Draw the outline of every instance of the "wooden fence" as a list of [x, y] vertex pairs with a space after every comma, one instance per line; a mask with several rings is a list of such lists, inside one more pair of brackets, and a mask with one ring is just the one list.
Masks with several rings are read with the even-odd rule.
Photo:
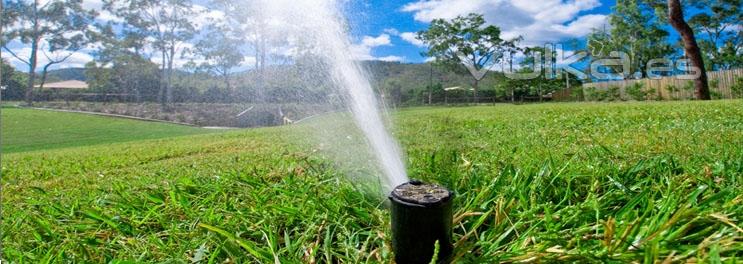
[[[647, 99], [681, 100], [694, 98], [694, 89], [693, 80], [677, 78], [676, 76], [668, 76], [656, 79], [648, 79], [626, 80], [602, 82], [588, 83], [583, 84], [583, 93], [586, 100], [596, 100], [596, 93], [616, 93], [618, 88], [619, 97], [626, 100], [638, 99], [627, 89], [640, 82], [642, 91], [647, 95]], [[743, 97], [742, 91], [736, 91], [732, 88], [740, 78], [743, 78], [743, 69], [708, 72], [708, 78], [710, 86], [710, 91], [713, 99], [726, 99], [739, 98]]]

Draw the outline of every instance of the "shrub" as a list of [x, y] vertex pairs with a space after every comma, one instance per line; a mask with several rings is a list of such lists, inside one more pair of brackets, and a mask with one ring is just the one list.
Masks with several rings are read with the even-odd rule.
[[584, 90], [582, 89], [577, 89], [573, 88], [572, 90], [571, 88], [570, 94], [571, 98], [575, 101], [580, 101], [587, 100], [584, 96]]
[[650, 88], [645, 92], [647, 100], [654, 100], [659, 101], [663, 99], [661, 96], [658, 96], [657, 89], [653, 88]]
[[676, 86], [672, 84], [670, 84], [665, 87], [665, 90], [668, 92], [671, 99], [672, 100], [679, 100], [679, 98], [673, 95], [676, 93], [680, 91], [680, 89]]
[[647, 93], [643, 90], [644, 84], [639, 82], [636, 82], [631, 85], [627, 87], [627, 93], [633, 100], [640, 101], [646, 100]]
[[713, 79], [708, 81], [710, 91], [710, 95], [712, 99], [722, 99], [722, 95], [720, 91], [719, 90], [719, 79]]
[[595, 95], [596, 97], [596, 89], [592, 87], [588, 87], [583, 89], [583, 94], [586, 101], [589, 101], [596, 100]]
[[713, 99], [717, 100], [722, 99], [722, 94], [720, 92], [712, 90], [710, 90], [710, 97]]
[[593, 97], [595, 101], [603, 101], [607, 100], [608, 96], [608, 95], [607, 91], [603, 90], [597, 90], [593, 93]]
[[672, 93], [680, 91], [680, 89], [676, 86], [672, 84], [670, 84], [665, 87], [666, 91], [669, 91], [667, 92]]
[[621, 99], [621, 95], [620, 88], [616, 86], [612, 86], [608, 88], [607, 93], [607, 99], [610, 101], [617, 101]]
[[687, 81], [682, 88], [683, 90], [688, 91], [694, 91], [695, 87], [693, 81]]
[[695, 90], [695, 86], [693, 81], [688, 81], [680, 88], [683, 90], [692, 94], [691, 97], [691, 99], [695, 99], [694, 95], [693, 94]]
[[731, 89], [734, 95], [739, 98], [743, 98], [743, 77], [738, 77], [735, 82], [731, 87]]
[[718, 89], [719, 87], [719, 79], [716, 78], [709, 81], [709, 87], [711, 88]]

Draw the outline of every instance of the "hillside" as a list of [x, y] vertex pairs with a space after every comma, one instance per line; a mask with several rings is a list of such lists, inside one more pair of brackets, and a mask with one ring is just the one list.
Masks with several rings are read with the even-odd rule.
[[86, 70], [83, 68], [67, 68], [63, 69], [50, 70], [47, 75], [48, 81], [50, 82], [66, 80], [76, 80], [85, 81], [86, 77], [84, 71]]

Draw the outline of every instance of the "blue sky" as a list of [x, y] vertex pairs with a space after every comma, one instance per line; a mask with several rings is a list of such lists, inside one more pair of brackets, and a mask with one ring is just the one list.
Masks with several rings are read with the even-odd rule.
[[[434, 1], [369, 0], [365, 1], [354, 1], [347, 12], [352, 28], [352, 34], [357, 44], [362, 46], [364, 38], [380, 38], [370, 50], [371, 58], [417, 63], [427, 59], [419, 54], [425, 49], [410, 42], [411, 33], [426, 29], [429, 21], [434, 18], [448, 18], [473, 12], [485, 14], [487, 22], [501, 27], [507, 36], [521, 35], [525, 38], [524, 45], [541, 45], [547, 43], [557, 43], [575, 38], [583, 39], [591, 28], [602, 26], [615, 3], [614, 0], [578, 0], [574, 1], [550, 0], [535, 1], [531, 0], [440, 0]], [[387, 44], [384, 38], [390, 38]]]
[[[346, 2], [345, 12], [351, 26], [352, 52], [358, 60], [375, 60], [398, 61], [408, 63], [419, 63], [427, 60], [419, 54], [426, 49], [414, 40], [414, 33], [426, 28], [431, 20], [437, 18], [450, 19], [458, 15], [465, 15], [472, 12], [484, 14], [488, 23], [501, 27], [504, 37], [524, 36], [523, 45], [542, 45], [548, 43], [557, 43], [574, 39], [584, 39], [592, 28], [603, 27], [606, 22], [606, 16], [614, 5], [614, 0], [436, 0], [341, 0]], [[55, 68], [81, 67], [93, 58], [90, 54], [93, 48], [76, 53], [65, 63]], [[102, 5], [101, 0], [82, 0], [85, 8], [99, 9]], [[6, 51], [1, 55], [19, 69], [26, 70], [25, 65], [11, 58]], [[28, 49], [16, 42], [8, 45], [19, 54], [28, 53]], [[209, 0], [195, 0], [200, 8], [205, 8]], [[115, 19], [104, 13], [101, 19]], [[181, 59], [176, 65], [185, 63], [188, 59]], [[45, 59], [42, 55], [39, 62], [43, 64]], [[213, 12], [212, 16], [220, 16]]]

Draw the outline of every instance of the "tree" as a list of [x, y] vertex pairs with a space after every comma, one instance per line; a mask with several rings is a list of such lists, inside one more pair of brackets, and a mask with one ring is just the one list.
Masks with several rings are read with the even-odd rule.
[[688, 19], [688, 24], [693, 28], [696, 33], [697, 41], [704, 56], [707, 60], [707, 68], [712, 70], [719, 69], [729, 69], [743, 66], [743, 38], [741, 24], [743, 20], [743, 12], [740, 0], [695, 0], [691, 2], [694, 8], [707, 11], [697, 13]]
[[450, 66], [464, 66], [469, 70], [473, 79], [473, 93], [475, 102], [478, 102], [478, 84], [485, 76], [491, 66], [500, 62], [508, 51], [514, 47], [518, 39], [510, 40], [503, 40], [500, 36], [501, 30], [497, 26], [491, 25], [485, 26], [485, 20], [482, 15], [473, 13], [466, 16], [459, 16], [449, 21], [438, 19], [433, 20], [428, 30], [418, 32], [417, 38], [422, 41], [429, 47], [425, 55], [435, 58], [437, 62]]
[[[539, 63], [534, 58], [538, 56], [544, 56], [545, 61], [541, 61], [545, 65], [544, 69], [552, 69], [556, 68], [557, 54], [552, 48], [546, 48], [536, 46], [538, 47], [526, 47], [523, 52], [525, 57], [521, 64], [522, 71], [531, 72], [530, 67], [534, 66], [535, 63]], [[528, 87], [532, 88], [530, 92], [535, 91], [539, 99], [540, 103], [543, 99], [544, 92], [550, 92], [558, 89], [551, 84], [555, 84], [555, 79], [547, 80], [546, 75], [552, 73], [546, 73], [544, 74], [540, 74], [538, 78], [526, 80], [519, 80], [522, 82], [526, 83]], [[546, 61], [547, 57], [550, 61]]]
[[20, 72], [16, 72], [13, 67], [9, 64], [3, 59], [0, 59], [0, 85], [2, 94], [1, 98], [4, 100], [20, 100], [24, 98], [25, 90], [23, 83], [22, 84], [23, 79]]
[[[587, 43], [591, 56], [595, 58], [605, 58], [613, 55], [609, 54], [614, 51], [627, 53], [631, 61], [629, 74], [622, 77], [627, 78], [639, 72], [641, 77], [647, 77], [647, 62], [652, 59], [666, 57], [673, 53], [672, 47], [665, 42], [669, 34], [662, 27], [662, 23], [655, 14], [653, 6], [641, 0], [618, 0], [609, 18], [610, 29], [596, 29], [593, 33], [589, 34]], [[607, 68], [614, 73], [620, 73], [621, 66]]]
[[[76, 0], [56, 0], [48, 1], [42, 4], [39, 0], [28, 2], [24, 0], [15, 0], [5, 3], [3, 16], [8, 13], [17, 18], [14, 27], [3, 34], [3, 48], [14, 57], [28, 66], [28, 73], [29, 77], [27, 82], [25, 100], [28, 105], [32, 104], [33, 96], [33, 89], [36, 82], [36, 73], [38, 65], [38, 57], [40, 52], [48, 57], [48, 63], [43, 67], [44, 71], [42, 82], [46, 75], [46, 71], [53, 65], [63, 62], [74, 52], [82, 48], [87, 42], [87, 30], [96, 13], [82, 9], [82, 1]], [[23, 57], [7, 47], [7, 43], [15, 40], [25, 45], [30, 49], [29, 57]], [[59, 55], [51, 58], [49, 53], [55, 53]], [[68, 55], [60, 55], [59, 52], [65, 53]]]
[[[296, 60], [304, 56], [314, 56], [315, 48], [311, 41], [305, 41], [308, 27], [309, 26], [281, 20], [294, 19], [281, 16], [271, 16], [266, 10], [271, 9], [271, 1], [244, 1], [222, 0], [211, 0], [212, 5], [224, 12], [225, 23], [241, 43], [239, 47], [244, 55], [250, 54], [254, 57], [255, 87], [254, 99], [258, 101], [273, 100], [268, 97], [271, 80], [267, 78], [271, 70], [267, 65], [286, 63]], [[279, 51], [291, 50], [291, 56]]]
[[679, 0], [667, 0], [669, 22], [673, 27], [681, 36], [686, 54], [690, 59], [692, 66], [696, 67], [700, 72], [700, 76], [694, 80], [695, 86], [695, 95], [698, 100], [711, 100], [708, 82], [708, 80], [704, 63], [703, 58], [692, 29], [685, 21], [681, 4]]
[[244, 59], [242, 52], [238, 49], [240, 40], [230, 35], [231, 33], [227, 28], [212, 26], [208, 30], [203, 38], [195, 46], [196, 52], [202, 56], [205, 60], [200, 66], [211, 73], [222, 78], [225, 84], [225, 88], [229, 91], [231, 88], [229, 77], [233, 69], [241, 64]]
[[[4, 1], [0, 1], [0, 47], [5, 46], [4, 45], [5, 41], [4, 40], [4, 32], [5, 24], [10, 21], [14, 21], [15, 17], [11, 17], [11, 14], [5, 12]], [[7, 71], [5, 71], [5, 62], [2, 58], [2, 49], [0, 48], [0, 103], [2, 100], [2, 93], [3, 83], [6, 77], [2, 74]]]
[[183, 48], [183, 42], [190, 40], [195, 35], [195, 27], [190, 20], [196, 13], [190, 0], [104, 0], [106, 8], [110, 11], [124, 19], [127, 32], [133, 36], [144, 38], [152, 38], [153, 40], [150, 44], [160, 53], [161, 65], [160, 88], [158, 94], [158, 99], [165, 110], [169, 108], [173, 98], [172, 81], [175, 58]]

